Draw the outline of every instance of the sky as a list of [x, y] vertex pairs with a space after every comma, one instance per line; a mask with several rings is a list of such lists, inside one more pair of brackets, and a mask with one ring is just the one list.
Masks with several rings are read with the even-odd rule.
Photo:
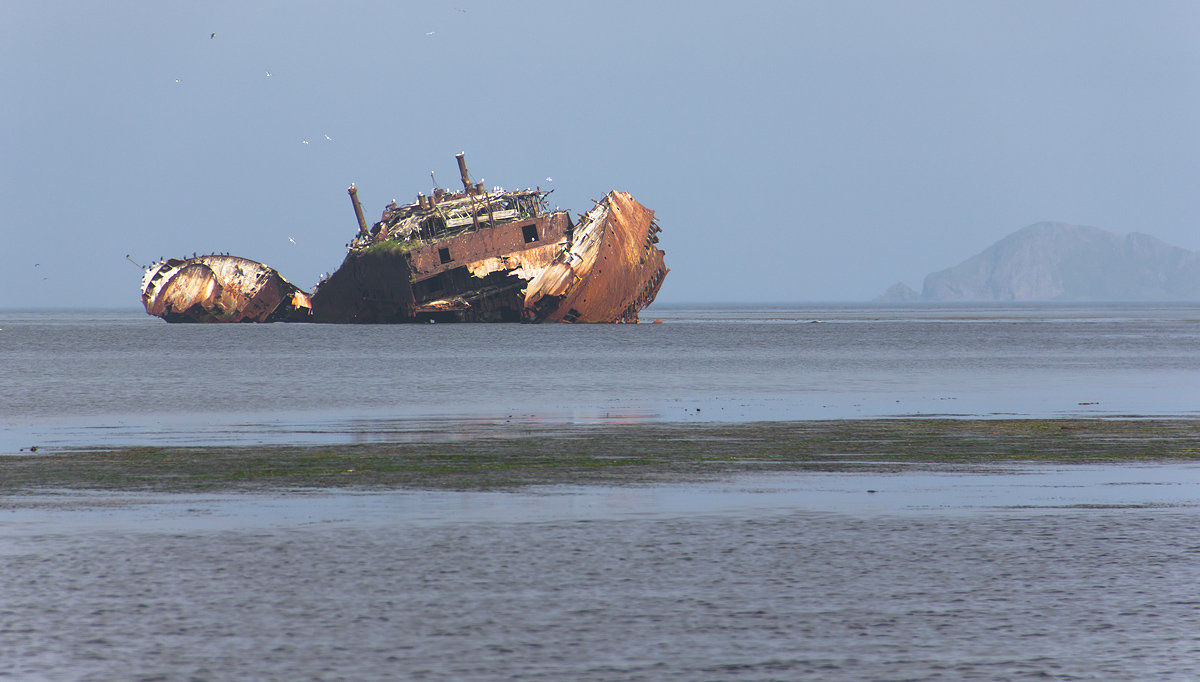
[[264, 262], [306, 290], [339, 265], [357, 225], [345, 188], [355, 182], [369, 221], [394, 199], [405, 204], [438, 183], [456, 186], [455, 153], [464, 152], [473, 177], [490, 186], [552, 188], [551, 203], [581, 214], [611, 188], [625, 191], [656, 212], [668, 268], [659, 303], [868, 301], [899, 280], [919, 290], [926, 274], [955, 265], [1023, 226], [1047, 220], [1150, 235], [1192, 251], [1200, 245], [1200, 3], [1087, 1], [574, 2], [72, 2], [0, 2], [0, 308], [140, 308], [140, 264], [195, 252], [227, 252]]

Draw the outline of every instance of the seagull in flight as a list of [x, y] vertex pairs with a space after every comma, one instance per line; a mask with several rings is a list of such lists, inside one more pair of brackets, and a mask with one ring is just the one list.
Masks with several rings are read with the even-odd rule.
[[271, 77], [272, 75], [272, 73], [268, 70], [265, 72], [267, 77]]
[[551, 182], [553, 181], [551, 177], [547, 177], [546, 180], [547, 182]]
[[214, 32], [210, 34], [210, 39], [211, 39], [215, 38], [215, 32]]
[[424, 34], [427, 36], [433, 36], [435, 33], [435, 31], [431, 31]]
[[309, 140], [307, 139], [302, 139], [302, 141], [301, 141], [303, 145], [309, 145]]
[[289, 235], [289, 240], [294, 246], [296, 243], [296, 242], [294, 238], [290, 236]]
[[332, 141], [332, 138], [326, 134], [324, 134], [325, 139], [328, 141]]

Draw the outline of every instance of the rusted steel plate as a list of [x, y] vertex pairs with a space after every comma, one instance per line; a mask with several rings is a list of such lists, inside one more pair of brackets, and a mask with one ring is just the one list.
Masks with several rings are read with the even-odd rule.
[[265, 322], [280, 319], [295, 321], [304, 319], [311, 315], [311, 304], [307, 295], [282, 277], [273, 269], [255, 261], [238, 257], [221, 255], [207, 255], [184, 259], [167, 259], [150, 268], [143, 281], [143, 303], [148, 313], [173, 322]]
[[611, 191], [574, 227], [567, 211], [548, 206], [549, 190], [537, 189], [484, 191], [481, 183], [470, 184], [463, 157], [457, 156], [465, 190], [461, 194], [436, 187], [429, 198], [419, 193], [416, 202], [407, 205], [387, 204], [379, 221], [368, 228], [353, 184], [349, 189], [359, 229], [340, 268], [317, 284], [311, 297], [262, 263], [232, 256], [213, 255], [163, 261], [148, 270], [143, 281], [143, 302], [148, 313], [176, 322], [299, 321], [338, 322], [491, 321], [637, 322], [639, 311], [653, 300], [667, 272], [662, 251], [656, 248], [658, 228], [653, 213], [624, 192]]
[[663, 262], [664, 252], [654, 246], [658, 229], [654, 222], [654, 212], [641, 205], [627, 193], [612, 191], [588, 213], [576, 228], [572, 244], [527, 287], [525, 302], [527, 316], [536, 321], [593, 322], [637, 322], [639, 311], [653, 301], [668, 270]]

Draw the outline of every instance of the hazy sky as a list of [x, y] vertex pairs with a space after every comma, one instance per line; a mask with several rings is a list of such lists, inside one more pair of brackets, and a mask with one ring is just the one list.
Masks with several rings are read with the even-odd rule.
[[455, 152], [465, 151], [472, 174], [489, 185], [555, 187], [551, 201], [580, 214], [609, 189], [626, 190], [657, 213], [671, 270], [658, 301], [867, 301], [900, 279], [919, 290], [924, 275], [960, 262], [1017, 229], [1044, 219], [1147, 234], [1195, 251], [1200, 244], [1200, 2], [1138, 2], [590, 2], [60, 2], [0, 0], [0, 307], [139, 307], [140, 263], [195, 252], [225, 251], [265, 262], [305, 289], [339, 265], [356, 225], [345, 187], [356, 182], [369, 221], [393, 198], [405, 203], [429, 188], [431, 168], [444, 187], [456, 184]]

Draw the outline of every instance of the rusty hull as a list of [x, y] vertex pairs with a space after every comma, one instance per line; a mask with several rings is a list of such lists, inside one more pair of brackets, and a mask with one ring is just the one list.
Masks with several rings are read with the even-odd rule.
[[148, 314], [158, 316], [169, 322], [252, 322], [301, 321], [311, 318], [311, 304], [308, 295], [286, 280], [274, 269], [252, 260], [228, 255], [205, 255], [186, 259], [167, 259], [149, 267], [143, 279], [142, 300]]
[[358, 228], [342, 265], [307, 294], [261, 263], [236, 257], [216, 255], [163, 261], [150, 268], [143, 281], [143, 301], [148, 313], [173, 322], [306, 321], [339, 323], [460, 322], [637, 322], [639, 312], [653, 301], [667, 273], [653, 212], [623, 192], [611, 191], [575, 224], [567, 211], [548, 208], [548, 192], [539, 189], [485, 191], [481, 183], [472, 183], [462, 154], [457, 156], [463, 191], [454, 193], [438, 187], [408, 205], [389, 204], [373, 226], [366, 223], [355, 185], [348, 189]]
[[315, 322], [381, 323], [438, 321], [443, 322], [522, 321], [525, 285], [555, 259], [570, 226], [569, 216], [560, 210], [546, 214], [517, 216], [503, 223], [485, 220], [453, 235], [435, 239], [378, 237], [389, 232], [384, 228], [372, 228], [377, 237], [352, 248], [340, 268], [316, 288], [312, 297]]
[[644, 207], [627, 193], [612, 191], [584, 216], [579, 226], [575, 227], [573, 240], [562, 249], [555, 261], [530, 282], [525, 295], [525, 316], [532, 321], [588, 322], [593, 323], [620, 322], [637, 323], [639, 311], [653, 301], [668, 271], [664, 264], [664, 252], [656, 247], [660, 229], [654, 220], [654, 212]]

